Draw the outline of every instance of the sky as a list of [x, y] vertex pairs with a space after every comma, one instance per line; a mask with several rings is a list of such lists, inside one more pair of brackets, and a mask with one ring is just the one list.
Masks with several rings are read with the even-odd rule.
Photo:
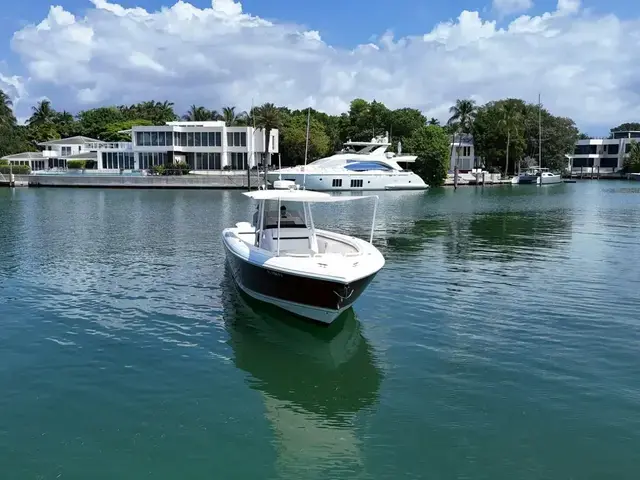
[[592, 135], [605, 135], [615, 124], [640, 120], [640, 14], [636, 0], [306, 0], [300, 3], [289, 0], [75, 0], [27, 0], [5, 4], [0, 15], [0, 87], [12, 98], [17, 117], [24, 122], [37, 102], [47, 97], [56, 109], [74, 112], [103, 105], [128, 104], [151, 99], [173, 101], [179, 114], [195, 103], [215, 110], [232, 104], [242, 111], [266, 101], [295, 108], [313, 107], [331, 113], [346, 112], [353, 97], [381, 101], [391, 108], [412, 107], [421, 109], [427, 116], [447, 120], [449, 107], [459, 98], [471, 98], [480, 103], [512, 96], [536, 103], [540, 93], [543, 105], [554, 114], [573, 118], [581, 130]]

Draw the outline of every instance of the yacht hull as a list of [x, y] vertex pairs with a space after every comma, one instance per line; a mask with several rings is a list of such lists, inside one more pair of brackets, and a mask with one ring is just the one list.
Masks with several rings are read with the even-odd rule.
[[271, 183], [279, 179], [292, 181], [308, 190], [321, 191], [373, 191], [396, 190], [423, 190], [429, 188], [420, 177], [412, 172], [403, 172], [384, 174], [377, 172], [339, 173], [316, 173], [288, 172], [284, 171], [281, 173], [276, 171], [267, 174], [267, 179]]
[[542, 176], [538, 182], [538, 184], [546, 185], [563, 183], [563, 178], [559, 175], [555, 175], [553, 176], [543, 177]]
[[562, 177], [558, 175], [548, 176], [538, 177], [540, 176], [521, 175], [518, 179], [517, 183], [520, 184], [546, 185], [563, 183]]
[[307, 277], [272, 269], [264, 265], [257, 265], [231, 251], [225, 241], [226, 259], [234, 280], [242, 291], [254, 299], [274, 305], [301, 317], [325, 324], [330, 324], [343, 312], [352, 306], [376, 275], [377, 271], [365, 277], [346, 284], [330, 280]]

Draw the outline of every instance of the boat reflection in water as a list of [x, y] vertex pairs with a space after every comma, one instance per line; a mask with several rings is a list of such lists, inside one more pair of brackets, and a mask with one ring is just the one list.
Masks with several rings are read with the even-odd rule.
[[274, 445], [277, 453], [277, 467], [281, 475], [288, 478], [325, 478], [338, 474], [347, 478], [365, 471], [361, 442], [358, 437], [357, 413], [376, 403], [382, 374], [375, 362], [373, 353], [361, 331], [361, 326], [352, 309], [348, 309], [328, 328], [305, 322], [275, 307], [255, 301], [238, 290], [227, 272], [225, 276], [224, 315], [236, 366], [250, 374], [250, 386], [261, 393], [266, 409], [265, 414], [275, 433]]

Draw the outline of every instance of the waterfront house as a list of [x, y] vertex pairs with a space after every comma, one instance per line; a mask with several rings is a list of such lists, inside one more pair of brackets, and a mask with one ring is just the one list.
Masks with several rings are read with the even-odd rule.
[[[129, 130], [120, 132], [131, 135], [131, 141], [119, 142], [108, 142], [81, 136], [38, 143], [45, 149], [41, 152], [26, 152], [2, 157], [12, 165], [29, 165], [33, 171], [57, 169], [66, 170], [68, 160], [88, 160], [88, 167], [104, 173], [114, 173], [123, 170], [151, 170], [154, 166], [182, 162], [187, 163], [193, 173], [203, 174], [220, 172], [224, 170], [242, 171], [267, 162], [265, 135], [264, 130], [245, 126], [226, 126], [225, 121], [203, 121], [198, 122], [180, 121], [158, 126], [135, 126]], [[272, 155], [272, 163], [279, 152], [279, 132], [275, 128], [270, 135], [269, 151]]]
[[587, 174], [598, 171], [601, 173], [614, 173], [623, 169], [625, 158], [629, 152], [631, 147], [631, 143], [635, 141], [640, 141], [640, 131], [621, 131], [612, 133], [612, 138], [590, 138], [577, 141], [573, 154], [567, 156], [569, 163], [568, 167], [574, 175], [582, 173]]
[[83, 136], [76, 136], [67, 138], [52, 140], [38, 143], [38, 146], [42, 147], [43, 151], [24, 152], [3, 157], [1, 158], [12, 165], [28, 165], [32, 171], [37, 171], [57, 169], [66, 169], [67, 161], [89, 153], [89, 146], [93, 142], [98, 142], [98, 140]]
[[[131, 142], [97, 142], [90, 147], [97, 152], [97, 169], [103, 171], [124, 170], [151, 170], [154, 166], [182, 162], [188, 164], [192, 173], [202, 174], [219, 172], [223, 170], [244, 170], [266, 162], [264, 130], [245, 126], [226, 126], [225, 121], [203, 121], [197, 122], [178, 121], [159, 126], [136, 126], [125, 132], [131, 135]], [[272, 130], [269, 148], [270, 153], [277, 154], [279, 145], [278, 130]]]
[[452, 172], [457, 165], [460, 172], [468, 172], [475, 168], [475, 152], [472, 134], [457, 134], [451, 137], [449, 146], [450, 152], [450, 161], [449, 170]]
[[[616, 173], [623, 169], [624, 161], [630, 150], [632, 142], [636, 141], [640, 142], [640, 131], [621, 131], [612, 133], [611, 138], [593, 138], [578, 140], [572, 153], [567, 155], [567, 171], [571, 170], [573, 174], [588, 174], [597, 172], [604, 173]], [[456, 164], [461, 172], [469, 171], [474, 167], [475, 155], [472, 135], [463, 135], [461, 139], [457, 135], [454, 142], [451, 138], [450, 149], [453, 144], [453, 152], [451, 156], [449, 168], [452, 172]]]

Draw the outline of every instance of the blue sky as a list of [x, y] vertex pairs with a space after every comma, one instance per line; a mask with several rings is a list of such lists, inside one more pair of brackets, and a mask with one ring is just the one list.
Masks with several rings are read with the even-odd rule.
[[[640, 92], [637, 87], [640, 70], [640, 11], [637, 0], [387, 0], [241, 0], [243, 12], [273, 22], [269, 27], [249, 22], [237, 12], [225, 21], [210, 15], [198, 22], [181, 17], [175, 0], [108, 0], [125, 8], [140, 7], [151, 13], [165, 5], [174, 9], [145, 17], [144, 21], [128, 11], [123, 18], [106, 7], [97, 8], [88, 0], [26, 0], [4, 3], [0, 19], [0, 88], [11, 93], [19, 119], [28, 117], [32, 105], [42, 98], [50, 98], [56, 108], [75, 112], [98, 105], [170, 99], [180, 112], [195, 102], [215, 109], [229, 104], [246, 110], [253, 99], [301, 108], [311, 105], [331, 113], [344, 112], [353, 97], [381, 100], [392, 107], [409, 106], [421, 109], [426, 115], [446, 119], [449, 106], [459, 98], [472, 98], [481, 103], [511, 96], [534, 101], [541, 91], [544, 104], [554, 113], [574, 118], [581, 129], [593, 134], [605, 133], [612, 125], [640, 119]], [[392, 45], [381, 41], [376, 48], [353, 49], [373, 41], [390, 30], [396, 39], [429, 34], [421, 41]], [[492, 2], [532, 3], [527, 11], [504, 16], [492, 8]], [[62, 6], [49, 16], [50, 29], [39, 30], [29, 27], [46, 19], [52, 5]], [[185, 0], [198, 9], [211, 9], [211, 0]], [[495, 31], [492, 21], [508, 31]], [[433, 27], [452, 20], [453, 26]], [[320, 43], [311, 31], [318, 31], [322, 39]], [[12, 49], [13, 32], [19, 32]]]

